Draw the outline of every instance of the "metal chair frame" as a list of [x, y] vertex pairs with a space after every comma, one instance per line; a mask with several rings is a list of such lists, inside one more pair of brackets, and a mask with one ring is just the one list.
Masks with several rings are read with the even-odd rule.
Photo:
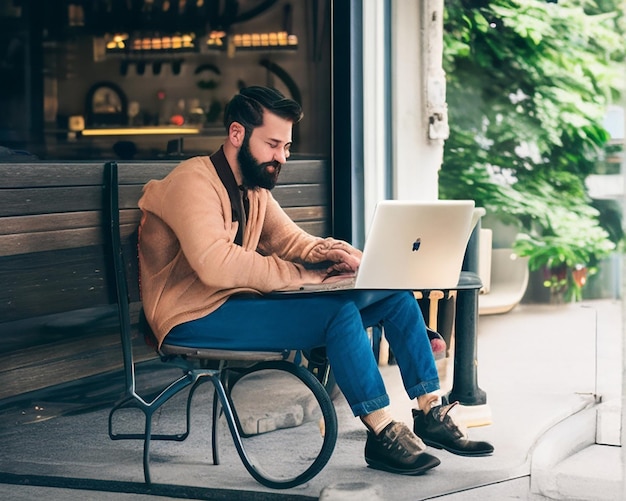
[[[132, 329], [130, 304], [140, 299], [131, 297], [129, 284], [131, 280], [138, 280], [136, 245], [129, 257], [120, 232], [118, 169], [116, 162], [108, 162], [105, 166], [105, 220], [109, 223], [108, 234], [110, 239], [112, 267], [115, 274], [115, 296], [118, 307], [125, 379], [124, 395], [111, 410], [109, 416], [109, 435], [112, 440], [143, 440], [143, 467], [145, 483], [151, 484], [149, 457], [151, 440], [184, 441], [190, 434], [192, 398], [197, 388], [204, 382], [211, 382], [214, 388], [212, 416], [212, 448], [213, 464], [219, 464], [218, 425], [220, 415], [224, 415], [238, 454], [248, 472], [261, 484], [271, 488], [284, 489], [299, 485], [309, 480], [319, 473], [329, 461], [335, 446], [337, 437], [337, 419], [333, 403], [323, 386], [307, 369], [284, 359], [287, 352], [235, 351], [182, 348], [177, 346], [162, 345], [160, 352], [162, 361], [171, 363], [182, 369], [182, 375], [171, 382], [153, 398], [145, 399], [136, 391], [135, 364], [132, 346]], [[320, 407], [325, 426], [325, 431], [321, 448], [316, 458], [303, 472], [288, 478], [276, 478], [266, 472], [247, 455], [242, 439], [243, 434], [235, 407], [230, 395], [233, 387], [244, 375], [266, 369], [274, 369], [293, 374], [312, 392]], [[152, 415], [168, 401], [189, 386], [186, 410], [186, 428], [184, 432], [171, 434], [156, 434], [152, 432]], [[128, 408], [137, 408], [145, 415], [144, 433], [114, 433], [113, 428], [113, 417], [116, 412]], [[249, 363], [246, 367], [228, 365], [235, 361]], [[217, 367], [207, 367], [207, 361], [214, 361]]]

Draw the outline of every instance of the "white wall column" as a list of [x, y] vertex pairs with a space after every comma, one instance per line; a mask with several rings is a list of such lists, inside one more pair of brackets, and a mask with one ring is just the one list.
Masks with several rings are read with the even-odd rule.
[[388, 197], [388, 183], [387, 174], [391, 170], [388, 161], [389, 156], [387, 140], [388, 134], [387, 112], [390, 104], [385, 85], [386, 77], [386, 38], [385, 25], [386, 17], [384, 1], [368, 1], [363, 3], [363, 117], [364, 179], [364, 220], [366, 232], [372, 219], [375, 207], [378, 202]]
[[438, 173], [443, 159], [443, 141], [447, 136], [447, 109], [445, 103], [445, 77], [441, 66], [443, 47], [443, 0], [392, 0], [391, 17], [391, 35], [392, 55], [391, 78], [392, 108], [392, 141], [393, 165], [392, 188], [393, 198], [406, 199], [432, 200], [438, 198]]

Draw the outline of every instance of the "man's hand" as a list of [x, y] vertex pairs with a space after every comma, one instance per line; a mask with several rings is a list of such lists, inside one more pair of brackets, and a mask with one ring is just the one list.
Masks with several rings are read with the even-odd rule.
[[342, 272], [336, 271], [332, 266], [328, 268], [316, 269], [302, 269], [301, 276], [304, 284], [313, 284], [330, 283], [342, 280], [354, 276], [354, 272], [350, 271]]
[[324, 263], [325, 267], [321, 268], [303, 269], [301, 273], [304, 283], [317, 283], [335, 281], [355, 274], [360, 264], [362, 252], [344, 241], [329, 238], [321, 241], [313, 250], [309, 256], [311, 263]]
[[302, 283], [307, 284], [320, 284], [328, 278], [329, 274], [326, 269], [310, 269], [302, 268], [301, 273]]
[[327, 260], [334, 262], [326, 271], [328, 275], [356, 273], [357, 270], [360, 264], [361, 257], [360, 253], [352, 253], [342, 248], [332, 248], [327, 251], [326, 256]]

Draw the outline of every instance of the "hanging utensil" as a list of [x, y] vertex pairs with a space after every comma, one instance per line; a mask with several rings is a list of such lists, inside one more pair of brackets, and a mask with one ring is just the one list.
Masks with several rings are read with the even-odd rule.
[[131, 0], [129, 16], [129, 25], [133, 31], [138, 30], [144, 30], [144, 20], [143, 16], [144, 0]]
[[111, 10], [111, 16], [110, 16], [112, 23], [111, 29], [115, 32], [128, 32], [129, 30], [128, 22], [129, 18], [128, 11], [128, 6], [125, 0], [113, 0]]
[[291, 3], [286, 3], [283, 8], [283, 20], [282, 27], [283, 31], [289, 34], [293, 33], [293, 11]]

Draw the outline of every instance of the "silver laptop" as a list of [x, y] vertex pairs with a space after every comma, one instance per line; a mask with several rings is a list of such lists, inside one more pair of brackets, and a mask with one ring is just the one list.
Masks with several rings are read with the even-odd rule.
[[480, 215], [474, 213], [474, 200], [450, 201], [446, 200], [428, 201], [406, 201], [389, 200], [378, 203], [363, 251], [363, 256], [356, 276], [328, 283], [304, 285], [297, 291], [280, 291], [285, 292], [309, 292], [350, 289], [400, 289], [409, 290], [454, 288], [458, 283], [464, 254], [471, 232]]

